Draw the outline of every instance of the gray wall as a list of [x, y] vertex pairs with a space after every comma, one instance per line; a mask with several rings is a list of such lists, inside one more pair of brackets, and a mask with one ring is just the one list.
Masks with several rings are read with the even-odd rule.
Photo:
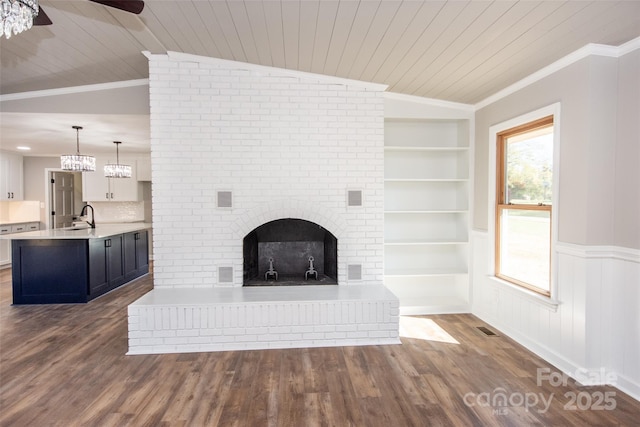
[[[620, 59], [600, 56], [589, 56], [517, 92], [477, 111], [475, 125], [474, 205], [473, 228], [480, 230], [488, 230], [488, 186], [489, 142], [489, 127], [556, 102], [561, 102], [560, 133], [560, 182], [558, 211], [559, 217], [558, 231], [560, 242], [588, 245], [616, 245], [640, 249], [640, 236], [638, 229], [638, 132], [638, 53], [632, 53]], [[622, 203], [636, 207], [624, 212], [619, 212]], [[625, 111], [624, 116], [619, 118], [618, 111]]]
[[[45, 202], [45, 194], [46, 190], [45, 183], [45, 168], [60, 168], [60, 161], [59, 157], [29, 157], [25, 156], [23, 160], [24, 186], [24, 200]], [[40, 208], [40, 217], [41, 227], [48, 226], [48, 216], [45, 208]]]
[[617, 116], [618, 120], [618, 136], [616, 150], [615, 180], [614, 201], [614, 233], [616, 245], [632, 248], [640, 248], [640, 103], [640, 49], [620, 58], [618, 76], [619, 76]]

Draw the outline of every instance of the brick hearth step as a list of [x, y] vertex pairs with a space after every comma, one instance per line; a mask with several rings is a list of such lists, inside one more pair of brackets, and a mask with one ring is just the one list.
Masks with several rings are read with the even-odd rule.
[[399, 344], [399, 303], [397, 297], [382, 285], [350, 285], [320, 286], [307, 285], [303, 286], [261, 287], [242, 287], [194, 289], [155, 288], [128, 307], [129, 339], [129, 354], [143, 354], [314, 347]]

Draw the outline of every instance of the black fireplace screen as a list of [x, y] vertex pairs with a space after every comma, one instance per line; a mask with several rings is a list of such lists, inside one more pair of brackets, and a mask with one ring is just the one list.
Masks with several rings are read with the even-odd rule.
[[337, 240], [333, 234], [317, 224], [305, 220], [288, 218], [272, 221], [264, 224], [249, 233], [243, 240], [244, 272], [244, 284], [249, 286], [270, 285], [337, 284]]

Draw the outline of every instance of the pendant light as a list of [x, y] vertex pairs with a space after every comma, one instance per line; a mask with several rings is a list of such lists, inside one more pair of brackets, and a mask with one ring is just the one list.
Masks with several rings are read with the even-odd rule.
[[116, 144], [116, 164], [106, 164], [104, 167], [104, 173], [106, 177], [113, 178], [132, 178], [132, 170], [131, 166], [122, 164], [119, 163], [119, 152], [118, 148], [121, 143], [120, 141], [115, 141], [112, 143]]
[[85, 155], [81, 155], [79, 149], [79, 130], [84, 129], [80, 126], [72, 126], [72, 128], [76, 130], [77, 136], [77, 150], [76, 154], [62, 155], [61, 158], [61, 166], [62, 170], [67, 171], [78, 171], [82, 172], [89, 171], [95, 171], [96, 162], [94, 157]]

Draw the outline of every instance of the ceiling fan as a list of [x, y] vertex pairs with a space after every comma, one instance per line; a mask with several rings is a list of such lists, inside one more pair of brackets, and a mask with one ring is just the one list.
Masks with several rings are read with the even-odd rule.
[[[90, 1], [132, 13], [137, 14], [141, 13], [144, 7], [144, 0], [88, 0]], [[52, 22], [40, 6], [39, 12], [33, 22], [33, 25], [39, 26], [52, 24]]]

